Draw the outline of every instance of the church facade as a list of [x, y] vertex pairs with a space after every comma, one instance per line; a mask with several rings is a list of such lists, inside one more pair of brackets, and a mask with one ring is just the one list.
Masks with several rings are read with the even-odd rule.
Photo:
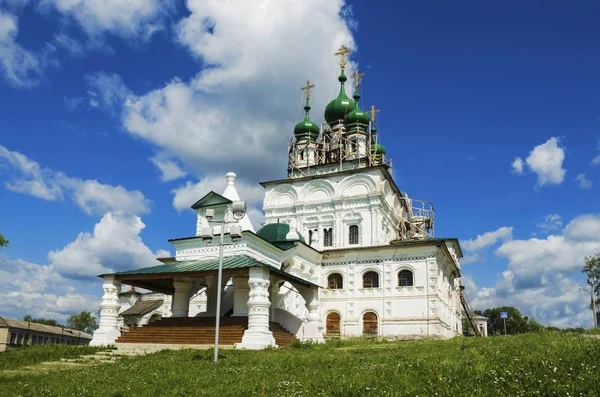
[[[128, 325], [141, 325], [165, 317], [200, 317], [248, 318], [242, 340], [235, 345], [241, 348], [262, 348], [277, 344], [271, 329], [275, 322], [300, 340], [322, 341], [324, 337], [374, 336], [383, 337], [411, 335], [449, 337], [462, 334], [460, 268], [461, 249], [457, 239], [434, 237], [434, 208], [430, 202], [413, 199], [399, 190], [391, 175], [392, 162], [378, 138], [375, 107], [363, 112], [360, 108], [359, 84], [362, 76], [357, 69], [353, 76], [355, 93], [352, 100], [346, 95], [345, 55], [351, 51], [342, 46], [336, 54], [341, 56], [340, 93], [325, 109], [325, 124], [319, 125], [310, 120], [310, 81], [305, 87], [305, 118], [295, 126], [288, 150], [287, 179], [263, 182], [265, 225], [255, 232], [247, 215], [236, 217], [236, 204], [240, 199], [235, 186], [235, 174], [227, 173], [227, 186], [222, 195], [211, 191], [192, 206], [196, 213], [196, 236], [170, 240], [177, 254], [172, 258], [161, 258], [162, 265], [103, 275], [104, 288], [99, 329], [94, 335], [93, 345], [114, 343]], [[145, 298], [120, 291], [122, 283], [155, 291]], [[222, 282], [218, 283], [219, 257], [222, 253]], [[223, 295], [220, 309], [215, 298], [220, 287]]]

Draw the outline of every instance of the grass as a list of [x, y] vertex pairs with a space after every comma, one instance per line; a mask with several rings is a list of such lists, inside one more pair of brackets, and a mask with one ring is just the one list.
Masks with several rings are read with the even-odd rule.
[[0, 395], [5, 396], [229, 396], [471, 396], [524, 396], [537, 395], [600, 396], [600, 385], [597, 381], [600, 352], [600, 340], [571, 334], [541, 333], [506, 337], [482, 338], [457, 338], [447, 341], [378, 342], [361, 340], [333, 341], [323, 345], [303, 346], [258, 351], [223, 350], [218, 366], [211, 363], [212, 351], [165, 351], [146, 356], [123, 358], [116, 363], [30, 376], [4, 377], [0, 374]]
[[44, 362], [57, 361], [63, 358], [75, 358], [81, 355], [94, 353], [106, 349], [102, 348], [86, 346], [71, 346], [55, 344], [57, 345], [35, 346], [31, 346], [12, 350], [0, 353], [0, 371], [11, 370]]

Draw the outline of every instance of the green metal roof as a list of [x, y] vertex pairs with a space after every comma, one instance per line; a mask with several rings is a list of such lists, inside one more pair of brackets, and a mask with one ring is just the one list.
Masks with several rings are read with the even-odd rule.
[[299, 240], [305, 243], [304, 237], [297, 231], [298, 239], [288, 240], [286, 237], [290, 230], [290, 225], [283, 223], [271, 223], [264, 226], [256, 232], [257, 235], [267, 241], [273, 244], [277, 242], [295, 241]]
[[[195, 260], [181, 261], [133, 270], [112, 273], [99, 275], [101, 277], [109, 275], [116, 276], [130, 276], [155, 274], [180, 273], [208, 271], [218, 270], [219, 266], [219, 258], [213, 258], [211, 259]], [[262, 267], [267, 268], [272, 272], [285, 278], [303, 285], [312, 286], [316, 286], [316, 284], [292, 275], [281, 270], [271, 265], [269, 265], [246, 255], [236, 255], [223, 258], [222, 269], [230, 269], [254, 267]]]

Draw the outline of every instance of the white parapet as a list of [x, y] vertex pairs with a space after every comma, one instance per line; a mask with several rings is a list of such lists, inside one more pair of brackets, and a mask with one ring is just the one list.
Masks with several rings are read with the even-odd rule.
[[271, 304], [269, 298], [270, 273], [269, 270], [261, 267], [250, 267], [249, 272], [248, 286], [250, 286], [249, 299], [247, 303], [248, 309], [248, 327], [245, 331], [241, 343], [236, 343], [236, 348], [249, 349], [262, 349], [271, 346], [276, 346], [274, 337], [269, 329], [270, 311]]
[[118, 327], [118, 315], [120, 307], [118, 296], [121, 288], [121, 281], [115, 280], [113, 276], [105, 276], [103, 282], [103, 297], [100, 306], [100, 315], [99, 328], [94, 332], [92, 340], [90, 343], [91, 346], [104, 346], [114, 344], [116, 340], [121, 334]]

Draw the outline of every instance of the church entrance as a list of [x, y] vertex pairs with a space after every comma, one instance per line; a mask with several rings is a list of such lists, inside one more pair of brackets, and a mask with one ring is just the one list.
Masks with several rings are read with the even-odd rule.
[[331, 313], [327, 316], [326, 321], [326, 335], [333, 336], [339, 336], [340, 334], [340, 315], [337, 313]]
[[363, 334], [367, 336], [378, 336], [378, 319], [376, 314], [372, 312], [368, 312], [363, 315]]

